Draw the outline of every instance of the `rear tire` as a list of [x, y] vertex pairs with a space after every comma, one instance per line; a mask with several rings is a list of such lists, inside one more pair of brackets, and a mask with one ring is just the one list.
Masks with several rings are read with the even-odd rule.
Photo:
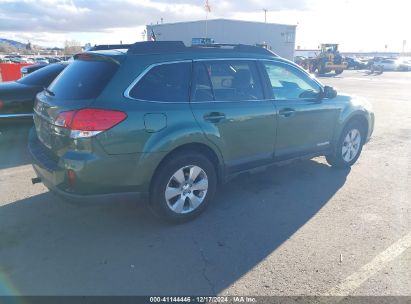
[[365, 131], [363, 126], [357, 121], [352, 121], [346, 125], [342, 132], [335, 149], [334, 153], [326, 156], [327, 162], [332, 166], [338, 168], [346, 168], [352, 166], [358, 159], [361, 153], [365, 138]]
[[323, 66], [319, 66], [317, 69], [317, 74], [320, 75], [324, 75], [325, 73], [325, 68]]
[[150, 194], [150, 208], [156, 215], [165, 220], [177, 223], [191, 220], [200, 215], [207, 207], [215, 193], [217, 185], [217, 177], [216, 170], [212, 162], [206, 157], [196, 152], [184, 152], [170, 158], [163, 163], [157, 172], [152, 182]]

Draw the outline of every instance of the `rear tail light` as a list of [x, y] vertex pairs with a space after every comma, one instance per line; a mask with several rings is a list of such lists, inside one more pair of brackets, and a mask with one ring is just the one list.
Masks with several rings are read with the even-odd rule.
[[113, 127], [126, 119], [127, 116], [124, 112], [112, 110], [87, 108], [73, 111], [68, 111], [60, 113], [56, 119], [54, 125], [71, 130], [71, 138], [85, 138], [94, 136]]
[[55, 125], [65, 128], [70, 128], [71, 121], [73, 120], [73, 117], [76, 112], [74, 111], [66, 111], [68, 112], [63, 112], [59, 114], [55, 121]]
[[0, 101], [0, 110], [3, 108], [4, 104], [4, 103], [1, 99]]
[[75, 172], [72, 169], [68, 169], [67, 171], [68, 183], [70, 188], [74, 188], [76, 181], [76, 176]]

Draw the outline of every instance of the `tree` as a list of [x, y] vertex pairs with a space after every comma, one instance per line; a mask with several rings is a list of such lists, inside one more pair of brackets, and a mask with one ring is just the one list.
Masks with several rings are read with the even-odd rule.
[[70, 55], [76, 54], [81, 52], [82, 50], [81, 43], [75, 40], [66, 40], [65, 42], [64, 53]]

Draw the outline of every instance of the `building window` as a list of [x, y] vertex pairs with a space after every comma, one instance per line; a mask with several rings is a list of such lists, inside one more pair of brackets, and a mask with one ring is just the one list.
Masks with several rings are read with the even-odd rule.
[[284, 41], [287, 43], [294, 43], [294, 33], [292, 32], [285, 32], [287, 33], [282, 33], [283, 38], [284, 36]]

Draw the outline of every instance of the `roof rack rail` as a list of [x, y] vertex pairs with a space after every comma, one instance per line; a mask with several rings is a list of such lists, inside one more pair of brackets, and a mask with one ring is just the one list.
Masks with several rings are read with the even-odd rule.
[[232, 48], [240, 46], [247, 46], [249, 45], [240, 44], [222, 43], [212, 43], [210, 44], [201, 44], [191, 46], [193, 47], [216, 47], [214, 48], [232, 47]]
[[241, 44], [224, 44], [215, 43], [211, 44], [207, 44], [191, 46], [194, 48], [218, 48], [223, 49], [230, 48], [236, 51], [241, 52], [257, 53], [262, 54], [266, 54], [278, 57], [278, 55], [273, 52], [272, 51], [262, 47], [258, 46], [249, 45]]
[[174, 52], [185, 52], [195, 50], [202, 50], [204, 51], [211, 48], [221, 50], [231, 50], [239, 52], [252, 53], [268, 55], [279, 57], [275, 53], [265, 48], [257, 46], [241, 44], [221, 44], [215, 43], [211, 44], [195, 45], [188, 47], [181, 41], [144, 41], [140, 42], [137, 42], [133, 44], [124, 44], [102, 45], [96, 45], [87, 51], [111, 50], [114, 49], [127, 49], [127, 54], [158, 54]]
[[96, 45], [87, 50], [88, 51], [95, 51], [104, 50], [121, 49], [128, 49], [133, 45], [129, 44], [109, 44], [105, 45]]
[[182, 52], [188, 49], [182, 41], [144, 41], [142, 42], [138, 42], [131, 45], [128, 50], [128, 53], [135, 54], [154, 54], [174, 52]]

